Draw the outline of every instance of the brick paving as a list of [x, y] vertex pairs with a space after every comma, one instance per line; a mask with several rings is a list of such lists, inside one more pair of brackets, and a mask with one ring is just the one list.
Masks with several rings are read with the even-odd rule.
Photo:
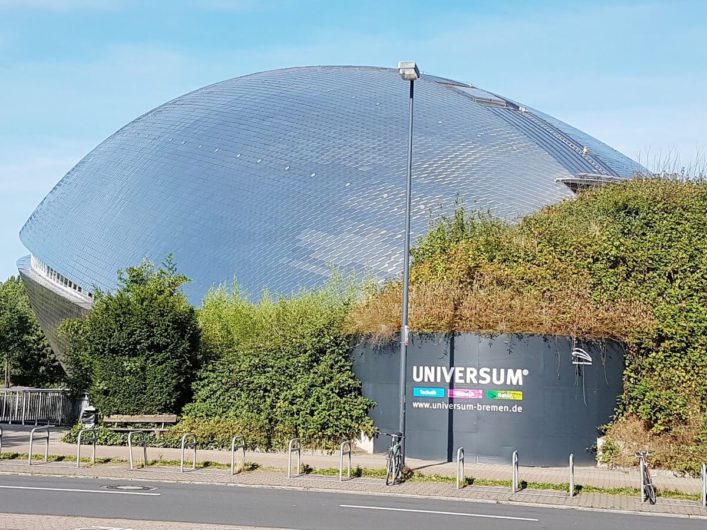
[[21, 514], [0, 514], [0, 530], [198, 530], [266, 530], [256, 527], [232, 526], [186, 523], [147, 521], [140, 521], [116, 519], [93, 518], [64, 516], [41, 516]]

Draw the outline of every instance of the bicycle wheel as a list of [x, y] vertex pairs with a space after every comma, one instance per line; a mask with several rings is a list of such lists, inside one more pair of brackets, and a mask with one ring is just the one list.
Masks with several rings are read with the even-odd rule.
[[386, 482], [385, 480], [386, 485], [390, 485], [394, 483], [394, 461], [395, 457], [392, 453], [392, 450], [389, 450], [387, 459], [386, 464]]
[[655, 486], [651, 483], [647, 484], [646, 484], [645, 488], [647, 500], [648, 500], [650, 504], [655, 505], [656, 503], [657, 498], [657, 494]]

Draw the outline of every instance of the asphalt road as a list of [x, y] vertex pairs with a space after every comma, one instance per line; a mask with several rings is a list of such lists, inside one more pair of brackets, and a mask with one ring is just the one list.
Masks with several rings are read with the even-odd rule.
[[[76, 516], [239, 525], [295, 529], [389, 529], [426, 530], [443, 527], [503, 530], [571, 529], [674, 530], [705, 528], [706, 521], [586, 511], [423, 499], [286, 490], [282, 489], [89, 479], [0, 475], [0, 513]], [[140, 486], [150, 488], [143, 491], [135, 488]]]

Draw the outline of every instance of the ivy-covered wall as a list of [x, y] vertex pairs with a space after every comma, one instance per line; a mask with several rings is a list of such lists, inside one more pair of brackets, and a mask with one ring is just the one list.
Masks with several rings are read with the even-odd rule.
[[[458, 210], [455, 216], [435, 221], [413, 251], [410, 328], [418, 332], [441, 333], [533, 333], [591, 339], [610, 339], [623, 343], [627, 349], [623, 396], [618, 409], [621, 418], [637, 418], [646, 430], [641, 445], [657, 445], [660, 435], [666, 447], [665, 462], [698, 461], [707, 457], [707, 229], [707, 182], [651, 179], [637, 179], [593, 189], [510, 224], [481, 213]], [[349, 320], [349, 329], [382, 343], [400, 328], [400, 283], [387, 284], [356, 309]]]

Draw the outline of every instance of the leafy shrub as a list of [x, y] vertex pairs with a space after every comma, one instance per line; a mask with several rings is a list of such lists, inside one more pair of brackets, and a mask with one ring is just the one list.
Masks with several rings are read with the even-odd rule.
[[88, 390], [91, 401], [102, 415], [117, 414], [152, 414], [178, 412], [191, 396], [191, 383], [198, 366], [199, 339], [200, 335], [195, 311], [179, 289], [189, 279], [179, 274], [169, 257], [159, 270], [147, 262], [119, 273], [119, 289], [114, 293], [96, 292], [93, 310], [83, 319], [66, 321], [61, 328], [68, 342], [66, 357], [70, 377], [77, 390]]
[[[96, 427], [97, 439], [97, 444], [110, 446], [123, 445], [127, 444], [128, 433], [120, 432], [115, 432], [100, 425]], [[82, 424], [75, 424], [62, 438], [62, 442], [76, 444], [77, 442], [79, 433], [85, 426]], [[84, 444], [89, 445], [93, 443], [92, 437], [84, 434], [82, 438], [82, 445]]]
[[[218, 419], [204, 420], [188, 419], [179, 422], [167, 431], [157, 434], [149, 431], [150, 425], [146, 424], [139, 426], [147, 432], [133, 443], [141, 444], [144, 438], [150, 447], [176, 448], [181, 447], [181, 439], [183, 434], [188, 433], [194, 434], [197, 440], [197, 444], [200, 449], [230, 449], [233, 433], [241, 433], [231, 421]], [[96, 427], [97, 439], [97, 444], [109, 446], [127, 446], [129, 432], [115, 431], [100, 424]], [[62, 438], [62, 442], [76, 444], [78, 435], [84, 426], [76, 423]], [[81, 444], [92, 445], [92, 437], [84, 435]]]
[[[228, 421], [228, 433], [242, 434], [250, 443], [265, 449], [285, 447], [288, 439], [297, 436], [307, 445], [327, 447], [359, 435], [361, 431], [373, 433], [373, 424], [366, 414], [373, 403], [362, 396], [360, 383], [354, 376], [350, 357], [352, 349], [351, 339], [342, 332], [342, 324], [354, 299], [354, 287], [334, 278], [326, 287], [301, 292], [289, 299], [282, 298], [274, 299], [265, 294], [259, 303], [253, 305], [240, 293], [236, 284], [231, 294], [223, 287], [208, 293], [199, 316], [202, 328], [204, 346], [214, 360], [202, 373], [195, 386], [194, 402], [185, 407], [185, 421], [207, 430]], [[222, 444], [219, 431], [213, 428], [214, 443]]]
[[[707, 411], [707, 253], [707, 183], [674, 180], [638, 179], [585, 191], [576, 198], [549, 207], [512, 225], [486, 215], [468, 214], [460, 209], [451, 217], [438, 220], [413, 251], [410, 321], [413, 330], [424, 332], [541, 333], [596, 339], [608, 338], [624, 342], [628, 347], [623, 412], [641, 419], [653, 434], [672, 433], [688, 425], [702, 425]], [[389, 283], [353, 311], [346, 327], [352, 332], [367, 334], [374, 339], [386, 340], [400, 328], [400, 283]], [[693, 446], [702, 432], [696, 426], [691, 432]]]

